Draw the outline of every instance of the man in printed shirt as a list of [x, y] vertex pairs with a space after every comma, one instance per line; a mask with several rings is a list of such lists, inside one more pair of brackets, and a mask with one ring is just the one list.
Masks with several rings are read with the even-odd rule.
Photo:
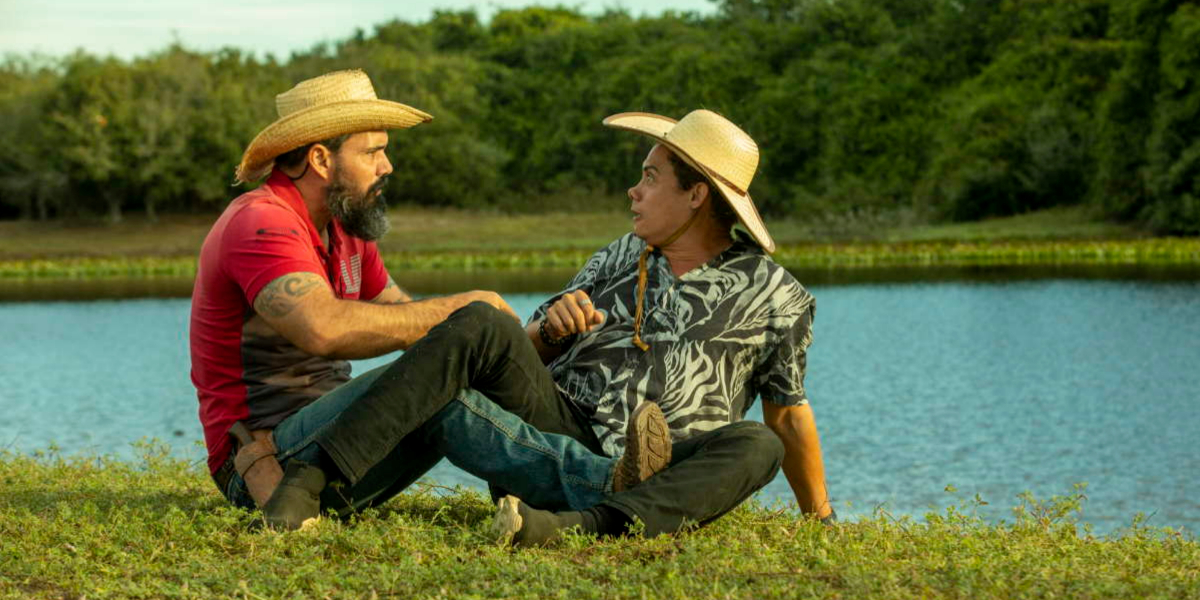
[[[323, 510], [348, 511], [382, 502], [404, 489], [444, 457], [467, 471], [525, 496], [539, 505], [589, 509], [610, 492], [632, 486], [666, 463], [638, 453], [636, 441], [619, 461], [593, 453], [570, 437], [539, 432], [520, 420], [540, 418], [512, 399], [545, 382], [545, 369], [539, 364], [534, 382], [526, 370], [512, 368], [508, 356], [534, 352], [510, 307], [494, 292], [473, 292], [413, 302], [387, 275], [374, 242], [388, 228], [381, 194], [392, 167], [384, 152], [390, 129], [412, 127], [432, 117], [404, 104], [377, 99], [371, 81], [360, 71], [342, 71], [307, 80], [276, 98], [280, 119], [263, 130], [247, 148], [236, 177], [243, 183], [268, 176], [264, 185], [235, 199], [217, 221], [202, 246], [193, 296], [191, 322], [192, 379], [197, 389], [212, 475], [221, 492], [235, 505], [262, 508], [269, 526], [295, 529]], [[668, 445], [661, 412], [642, 410], [633, 421], [631, 437]], [[351, 380], [346, 359], [378, 356], [400, 349], [408, 350], [400, 359]]]
[[[608, 496], [586, 518], [578, 512], [539, 510], [514, 496], [501, 498], [493, 528], [522, 546], [548, 542], [569, 526], [603, 534], [622, 532], [635, 517], [644, 522], [646, 535], [675, 531], [689, 522], [701, 524], [721, 516], [771, 480], [781, 464], [801, 509], [827, 523], [837, 519], [827, 498], [819, 440], [803, 381], [815, 307], [813, 297], [767, 254], [775, 247], [746, 190], [758, 165], [758, 147], [744, 131], [714, 112], [699, 110], [679, 120], [643, 113], [623, 113], [606, 118], [605, 125], [647, 135], [657, 141], [643, 163], [641, 182], [629, 190], [634, 230], [594, 255], [564, 291], [538, 308], [526, 330], [561, 391], [558, 397], [529, 398], [530, 403], [568, 404], [572, 419], [530, 421], [540, 429], [567, 433], [599, 452], [618, 455], [626, 443], [625, 428], [631, 412], [648, 402], [657, 403], [666, 415], [674, 445], [670, 466], [636, 487]], [[741, 420], [756, 397], [761, 397], [765, 424]], [[731, 227], [740, 220], [750, 234], [731, 235]]]

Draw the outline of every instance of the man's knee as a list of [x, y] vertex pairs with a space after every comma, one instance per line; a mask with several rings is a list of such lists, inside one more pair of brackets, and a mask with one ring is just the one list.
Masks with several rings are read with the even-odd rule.
[[485, 302], [474, 301], [454, 311], [442, 324], [446, 329], [466, 338], [477, 339], [485, 335], [524, 335], [524, 331], [519, 324], [509, 315]]
[[739, 452], [745, 455], [748, 463], [770, 471], [774, 473], [780, 466], [784, 457], [785, 449], [781, 440], [771, 429], [764, 424], [752, 421], [742, 421], [726, 426], [727, 432], [724, 436], [729, 443], [737, 446]]
[[491, 322], [497, 315], [502, 314], [498, 309], [485, 302], [479, 301], [473, 301], [459, 308], [452, 313], [447, 320], [451, 320], [477, 326], [482, 326]]

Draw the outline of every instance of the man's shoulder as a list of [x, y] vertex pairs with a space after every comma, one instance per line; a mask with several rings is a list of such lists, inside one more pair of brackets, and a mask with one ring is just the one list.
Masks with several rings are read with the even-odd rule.
[[635, 259], [639, 256], [646, 246], [646, 242], [633, 233], [629, 232], [619, 237], [597, 252], [597, 256], [603, 256], [610, 260], [628, 260], [630, 256]]
[[770, 299], [770, 303], [778, 309], [787, 312], [806, 310], [814, 301], [812, 294], [797, 280], [791, 272], [777, 262], [768, 254], [756, 245], [751, 244], [743, 247], [722, 265], [723, 269], [738, 271], [743, 275], [745, 280], [756, 289], [756, 294], [761, 295], [765, 292]]
[[[228, 273], [228, 268], [248, 266], [248, 256], [257, 256], [262, 248], [269, 247], [275, 250], [290, 248], [289, 252], [305, 252], [299, 249], [313, 246], [305, 220], [264, 186], [238, 196], [232, 201], [215, 223], [203, 242], [200, 253], [201, 270], [214, 276], [218, 273]], [[241, 256], [235, 260], [231, 259], [235, 254]]]
[[618, 270], [631, 264], [635, 265], [646, 244], [641, 238], [630, 232], [616, 239], [594, 253], [584, 268], [596, 269], [607, 272]]
[[220, 221], [221, 227], [226, 233], [241, 237], [259, 235], [280, 235], [295, 236], [304, 239], [307, 228], [303, 218], [282, 199], [270, 192], [266, 185], [257, 189], [243, 194], [233, 200], [227, 208]]

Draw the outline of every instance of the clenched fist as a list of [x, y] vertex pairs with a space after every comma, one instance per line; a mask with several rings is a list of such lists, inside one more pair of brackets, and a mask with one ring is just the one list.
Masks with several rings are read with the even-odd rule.
[[590, 332], [605, 321], [605, 315], [595, 308], [587, 293], [582, 290], [577, 290], [564, 295], [548, 309], [545, 319], [547, 334], [554, 338], [559, 339], [575, 334]]

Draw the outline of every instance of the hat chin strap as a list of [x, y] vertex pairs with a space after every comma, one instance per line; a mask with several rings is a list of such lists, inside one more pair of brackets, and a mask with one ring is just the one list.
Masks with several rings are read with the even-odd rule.
[[297, 181], [305, 176], [308, 170], [310, 165], [309, 161], [305, 160], [305, 166], [301, 173], [297, 176], [293, 177], [292, 176], [288, 176], [290, 180], [294, 182]]
[[648, 243], [639, 258], [638, 270], [637, 298], [634, 329], [633, 344], [644, 352], [649, 350], [649, 345], [640, 338], [640, 330], [643, 318], [644, 299], [648, 276], [647, 267], [647, 259], [649, 254], [659, 248], [665, 248], [678, 240], [694, 223], [702, 212], [698, 207], [685, 223], [672, 234], [661, 246], [657, 247]]

